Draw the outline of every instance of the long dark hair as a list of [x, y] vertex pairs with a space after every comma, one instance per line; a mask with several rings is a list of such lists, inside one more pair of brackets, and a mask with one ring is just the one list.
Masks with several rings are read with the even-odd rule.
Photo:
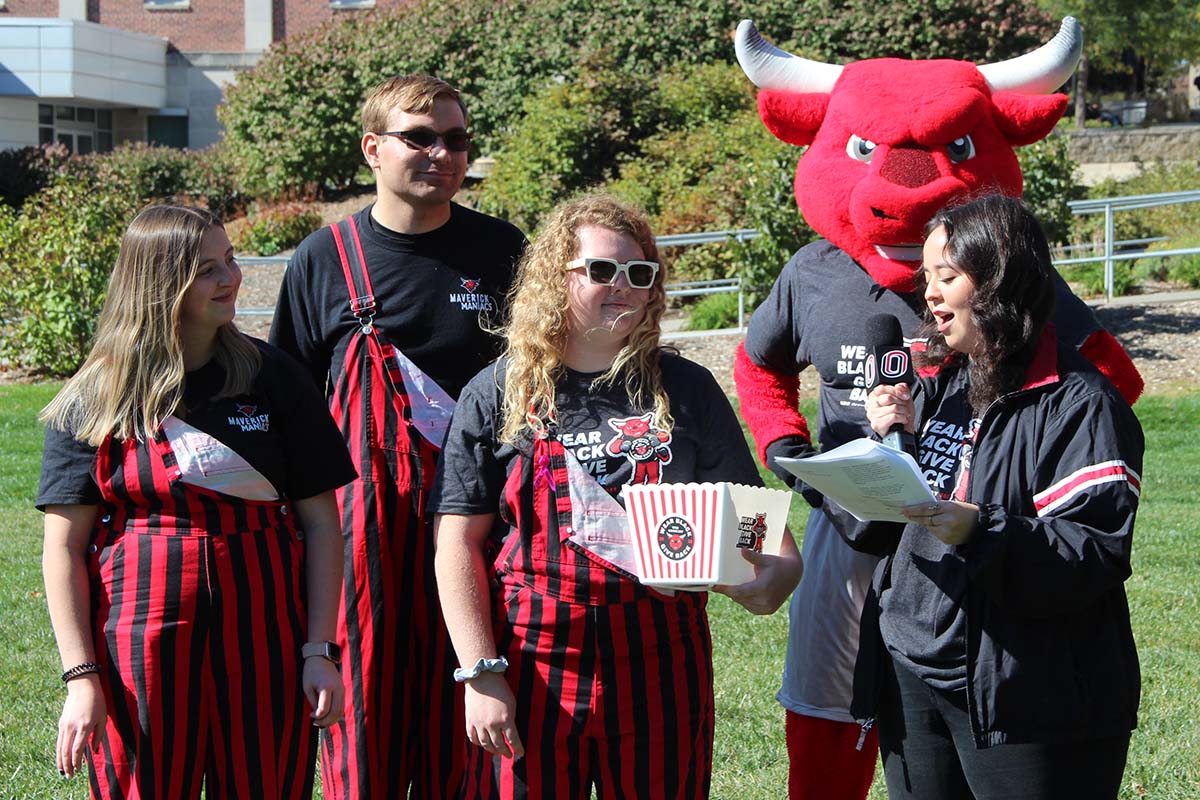
[[[941, 210], [926, 226], [926, 237], [938, 227], [944, 227], [947, 240], [944, 252], [947, 261], [970, 278], [975, 287], [969, 305], [982, 342], [981, 351], [969, 361], [971, 383], [970, 402], [978, 413], [998, 397], [1020, 387], [1025, 371], [1034, 356], [1043, 329], [1054, 313], [1055, 292], [1051, 259], [1046, 237], [1034, 213], [1020, 200], [993, 193]], [[927, 350], [917, 358], [920, 364], [960, 363], [967, 357], [950, 349], [927, 309], [921, 332], [927, 339]], [[923, 270], [917, 274], [917, 291], [923, 295], [926, 283]]]

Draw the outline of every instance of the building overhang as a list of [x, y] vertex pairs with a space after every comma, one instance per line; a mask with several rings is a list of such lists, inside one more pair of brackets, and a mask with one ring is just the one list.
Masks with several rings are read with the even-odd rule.
[[167, 42], [166, 38], [134, 33], [86, 21], [52, 18], [0, 18], [0, 96], [86, 101], [124, 107], [159, 108], [166, 104], [167, 90], [166, 67]]

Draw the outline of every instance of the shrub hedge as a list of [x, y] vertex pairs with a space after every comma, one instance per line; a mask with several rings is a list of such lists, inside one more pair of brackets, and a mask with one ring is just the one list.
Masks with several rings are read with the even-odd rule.
[[937, 0], [935, 24], [927, 7], [883, 6], [862, 0], [836, 5], [799, 0], [748, 0], [736, 5], [723, 0], [693, 0], [688, 3], [649, 3], [639, 0], [416, 0], [330, 23], [276, 44], [253, 70], [241, 74], [218, 111], [242, 188], [255, 196], [278, 195], [345, 186], [353, 179], [360, 159], [358, 110], [367, 89], [392, 74], [430, 71], [464, 90], [481, 153], [494, 152], [523, 114], [523, 100], [550, 83], [573, 81], [590, 59], [603, 56], [648, 86], [662, 73], [680, 64], [733, 63], [730, 35], [742, 17], [750, 18], [774, 41], [800, 54], [839, 61], [894, 54], [993, 60], [1023, 52], [1045, 41], [1057, 26], [1031, 2], [1008, 3], [1001, 0]]
[[265, 207], [252, 211], [249, 215], [226, 224], [227, 233], [236, 252], [264, 256], [270, 256], [296, 246], [309, 234], [321, 227], [323, 218], [311, 205], [299, 202], [291, 202]]
[[[728, 294], [713, 294], [704, 297], [692, 305], [689, 311], [687, 323], [687, 329], [691, 331], [708, 330], [717, 330], [738, 327], [738, 298], [736, 294]], [[753, 310], [753, 306], [748, 306], [747, 311]]]
[[62, 144], [51, 144], [38, 147], [30, 147], [0, 151], [0, 202], [14, 208], [20, 208], [26, 199], [46, 187], [70, 157], [70, 151]]
[[242, 201], [220, 150], [192, 151], [134, 145], [108, 153], [68, 158], [57, 162], [45, 188], [27, 198], [18, 211], [0, 203], [0, 266], [6, 279], [0, 283], [0, 357], [9, 367], [20, 367], [55, 375], [68, 375], [78, 367], [89, 348], [106, 286], [127, 223], [143, 205], [154, 202], [202, 205], [222, 216], [234, 212]]

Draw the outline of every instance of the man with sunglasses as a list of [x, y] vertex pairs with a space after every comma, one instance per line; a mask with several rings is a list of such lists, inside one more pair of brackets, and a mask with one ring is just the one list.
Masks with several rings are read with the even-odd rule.
[[425, 502], [454, 402], [468, 380], [499, 354], [499, 343], [480, 322], [498, 319], [526, 238], [513, 226], [453, 203], [466, 174], [471, 139], [466, 109], [456, 89], [432, 76], [410, 75], [391, 78], [372, 90], [363, 105], [361, 151], [376, 180], [376, 202], [349, 218], [308, 236], [288, 263], [270, 340], [301, 360], [325, 392], [355, 460], [361, 478], [338, 492], [345, 544], [344, 585], [337, 642], [347, 699], [343, 723], [327, 732], [322, 747], [322, 783], [326, 798], [454, 797], [462, 774], [466, 740], [461, 727], [462, 695], [452, 677], [457, 664], [448, 643], [434, 582], [431, 521]]

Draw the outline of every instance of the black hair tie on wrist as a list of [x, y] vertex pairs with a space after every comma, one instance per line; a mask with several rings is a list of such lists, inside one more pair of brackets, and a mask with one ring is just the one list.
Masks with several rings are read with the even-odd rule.
[[100, 664], [93, 662], [86, 662], [77, 665], [63, 672], [62, 677], [62, 681], [66, 683], [76, 678], [90, 674], [98, 674], [100, 671]]

